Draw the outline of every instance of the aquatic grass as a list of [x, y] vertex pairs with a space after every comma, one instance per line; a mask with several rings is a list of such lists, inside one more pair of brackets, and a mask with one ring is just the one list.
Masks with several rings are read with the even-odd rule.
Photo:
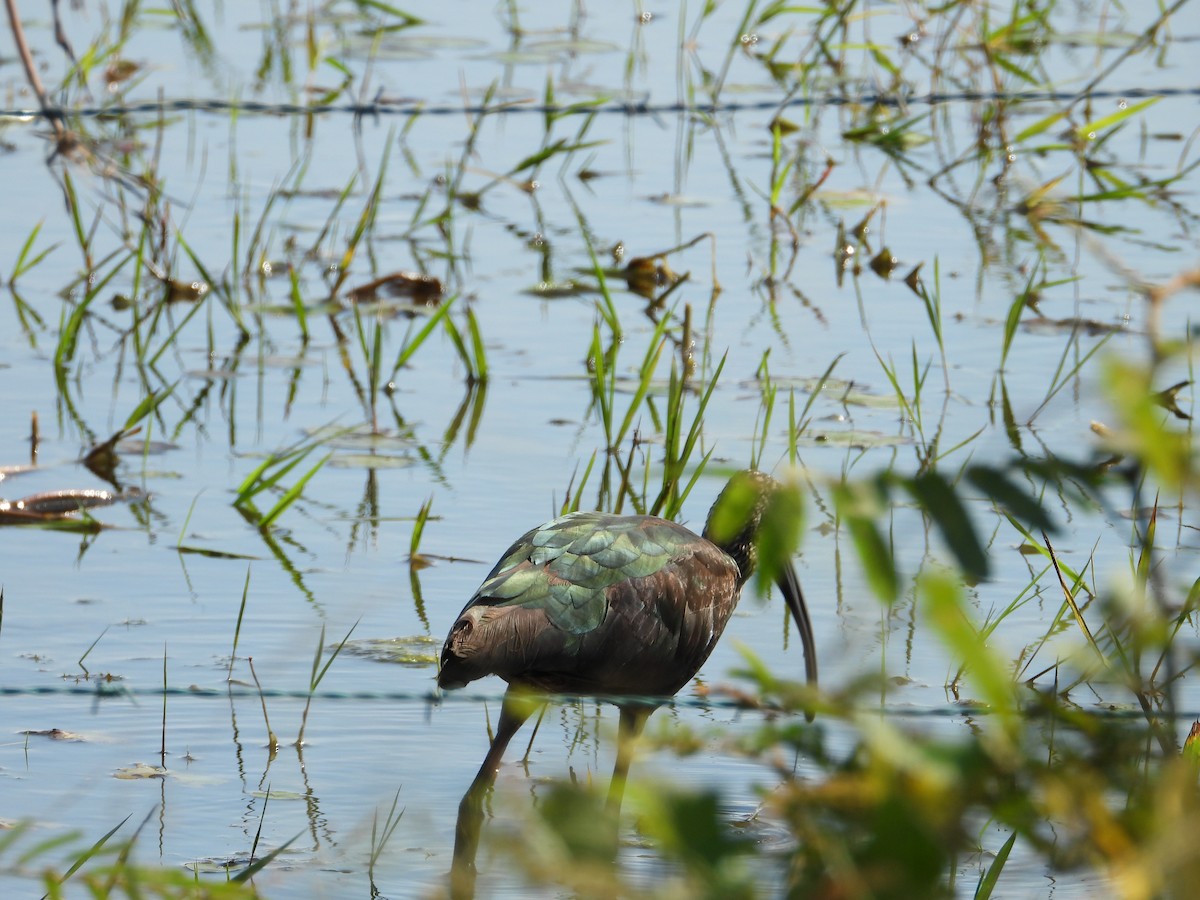
[[[1039, 572], [1039, 577], [1052, 569], [1064, 596], [1064, 600], [1043, 635], [1022, 652], [1023, 661], [1018, 667], [1016, 678], [1023, 678], [1042, 648], [1046, 646], [1059, 630], [1069, 610], [1073, 622], [1083, 636], [1086, 643], [1103, 665], [1107, 665], [1107, 658], [1086, 623], [1083, 612], [1093, 599], [1085, 580], [1086, 568], [1094, 563], [1094, 557], [1090, 557], [1087, 565], [1080, 571], [1069, 565], [1056, 554], [1044, 533], [1040, 542], [1027, 527], [1010, 515], [1005, 515], [1009, 522], [1025, 539], [1023, 546], [1036, 552], [1047, 560], [1047, 565]], [[1084, 605], [1079, 604], [1076, 596], [1079, 591], [1087, 594]], [[1026, 680], [1033, 681], [1039, 677], [1039, 673]]]
[[270, 757], [274, 758], [279, 745], [279, 740], [270, 725], [265, 696], [255, 670], [253, 662], [253, 657], [248, 657], [247, 661], [253, 681], [258, 692], [268, 739], [268, 746]]
[[[416, 318], [410, 322], [409, 329], [402, 342], [391, 370], [389, 381], [393, 381], [401, 369], [405, 367], [437, 327], [448, 315], [457, 298], [451, 296], [439, 304], [432, 314], [425, 318], [419, 328], [415, 326]], [[412, 332], [416, 327], [416, 334]]]
[[901, 384], [901, 373], [898, 365], [889, 358], [886, 363], [878, 352], [873, 348], [877, 361], [882, 369], [907, 420], [912, 424], [921, 440], [925, 442], [925, 433], [923, 419], [922, 393], [931, 365], [928, 361], [922, 369], [918, 361], [916, 340], [911, 342], [911, 378], [912, 392], [910, 397]]
[[162, 681], [162, 708], [160, 754], [160, 766], [165, 769], [167, 721], [168, 673], [167, 675], [167, 645], [164, 641], [163, 650]]
[[246, 575], [234, 630], [229, 662], [226, 674], [227, 683], [232, 681], [232, 670], [236, 660], [242, 626], [247, 605], [251, 571], [251, 566], [247, 565]]
[[472, 309], [468, 306], [465, 313], [467, 332], [466, 340], [450, 316], [442, 317], [443, 327], [466, 371], [465, 378], [468, 385], [487, 383], [488, 368], [485, 348], [476, 317]]
[[[121, 441], [138, 433], [142, 422], [152, 423], [155, 415], [163, 402], [173, 394], [179, 382], [177, 381], [162, 388], [147, 392], [126, 418], [121, 428], [106, 440], [93, 445], [81, 460], [88, 469], [111, 483], [115, 483], [115, 471], [119, 460], [117, 446]], [[147, 427], [146, 441], [150, 441], [150, 433]]]
[[[1073, 328], [1068, 337], [1056, 366], [1049, 380], [1046, 392], [1040, 403], [1027, 418], [1025, 424], [1031, 426], [1057, 394], [1079, 374], [1087, 363], [1108, 343], [1114, 333], [1110, 332], [1100, 337], [1095, 344], [1078, 356], [1079, 346], [1083, 332], [1081, 328]], [[1077, 355], [1073, 363], [1068, 367], [1067, 363], [1073, 349]]]
[[[991, 640], [1001, 626], [1005, 624], [1009, 617], [1039, 597], [1039, 588], [1042, 577], [1050, 570], [1051, 564], [1047, 563], [1043, 568], [1033, 573], [1027, 583], [1009, 602], [1002, 610], [996, 612], [989, 610], [979, 626], [980, 638], [985, 641]], [[1022, 666], [1024, 651], [1014, 662], [1012, 672], [1013, 679], [1018, 681], [1028, 665]], [[967, 664], [967, 660], [962, 660], [959, 667], [950, 679], [950, 683], [956, 683], [961, 680]]]
[[86, 864], [100, 853], [116, 832], [120, 830], [132, 815], [128, 815], [106, 833], [97, 839], [92, 845], [77, 856], [73, 862], [60, 876], [56, 875], [52, 879], [47, 877], [47, 881], [53, 883], [53, 889], [49, 891], [48, 895], [60, 895], [61, 887], [77, 872]]
[[304, 488], [329, 459], [332, 454], [327, 454], [308, 470], [290, 487], [284, 490], [280, 497], [266, 514], [260, 514], [253, 501], [256, 496], [279, 485], [283, 478], [300, 464], [325, 441], [344, 433], [345, 428], [329, 434], [306, 437], [288, 447], [271, 453], [247, 475], [236, 489], [233, 505], [263, 531], [267, 529], [302, 495]]
[[949, 369], [946, 357], [942, 316], [940, 262], [939, 257], [935, 256], [933, 264], [933, 286], [931, 291], [920, 278], [916, 280], [917, 287], [916, 291], [923, 303], [940, 356], [946, 393], [950, 392]]
[[789, 391], [788, 437], [787, 441], [789, 462], [794, 468], [798, 462], [798, 442], [801, 435], [808, 431], [812, 423], [811, 411], [819, 396], [825, 391], [835, 369], [845, 354], [840, 352], [830, 363], [816, 382], [798, 415], [796, 411], [795, 390]]
[[360, 351], [367, 367], [367, 383], [364, 400], [365, 410], [370, 422], [372, 432], [378, 434], [377, 400], [381, 384], [383, 334], [382, 313], [377, 311], [372, 318], [371, 334], [369, 338], [364, 327], [360, 304], [353, 303], [353, 318]]
[[86, 666], [84, 661], [90, 654], [95, 647], [109, 630], [109, 626], [106, 626], [87, 648], [77, 661], [77, 663], [83, 672], [85, 677], [90, 677], [90, 672]]
[[308, 345], [310, 338], [307, 317], [307, 312], [300, 289], [299, 273], [295, 266], [289, 265], [288, 272], [290, 289], [289, 294], [299, 327], [302, 345]]
[[943, 645], [958, 659], [965, 661], [964, 670], [971, 676], [977, 695], [991, 713], [989, 724], [996, 723], [983, 739], [1001, 744], [989, 749], [1005, 756], [1013, 753], [1020, 728], [1019, 707], [1015, 686], [1001, 653], [989, 643], [969, 616], [961, 582], [952, 574], [925, 572], [917, 585], [921, 604], [931, 626]]
[[332, 651], [322, 666], [322, 660], [325, 649], [325, 626], [322, 625], [320, 636], [313, 660], [307, 697], [298, 734], [294, 743], [296, 747], [301, 747], [313, 696], [334, 661], [343, 649], [359, 623], [361, 619], [354, 623], [340, 642]]
[[373, 814], [368, 867], [368, 877], [372, 887], [372, 894], [376, 892], [374, 885], [375, 867], [406, 811], [402, 808], [397, 812], [400, 789], [399, 787], [394, 796], [389, 810], [385, 818], [382, 829], [379, 827], [378, 808]]
[[[272, 211], [282, 195], [281, 188], [277, 185], [270, 190], [256, 220], [246, 247], [245, 256], [245, 269], [239, 269], [237, 265], [241, 219], [239, 214], [235, 212], [234, 227], [232, 231], [233, 246], [231, 255], [232, 271], [238, 274], [243, 282], [248, 284], [263, 277], [270, 269], [270, 263], [266, 253], [267, 238], [265, 236]], [[304, 170], [300, 160], [297, 160], [282, 178], [280, 184], [301, 178]], [[350, 186], [348, 186], [339, 201], [337, 209], [348, 194]], [[326, 233], [322, 231], [318, 236], [317, 242], [314, 246], [314, 253], [320, 243], [321, 237]], [[352, 178], [351, 185], [355, 184]]]
[[[770, 237], [768, 277], [773, 283], [778, 277], [785, 280], [789, 278], [798, 256], [801, 242], [799, 233], [791, 219], [792, 212], [785, 210], [782, 194], [797, 160], [795, 154], [784, 162], [783, 155], [783, 136], [793, 128], [777, 117], [770, 126], [772, 140], [769, 202]], [[790, 256], [782, 274], [778, 273], [778, 232], [774, 225], [775, 221], [782, 221], [790, 238]]]
[[[0, 833], [0, 872], [9, 877], [26, 877], [34, 867], [45, 898], [56, 900], [68, 896], [73, 884], [95, 897], [134, 899], [149, 896], [172, 900], [186, 900], [198, 897], [197, 890], [213, 900], [249, 900], [260, 895], [252, 889], [233, 881], [199, 881], [197, 875], [169, 865], [148, 866], [134, 863], [131, 858], [137, 842], [137, 835], [114, 844], [111, 839], [132, 817], [128, 816], [89, 846], [78, 848], [83, 833], [77, 830], [52, 835], [24, 848], [18, 845], [36, 829], [32, 821], [21, 821]], [[58, 858], [61, 851], [68, 852], [70, 862]]]
[[7, 286], [9, 294], [13, 301], [15, 311], [19, 325], [26, 336], [31, 349], [37, 349], [37, 331], [45, 327], [45, 320], [38, 312], [18, 291], [11, 283]]
[[345, 245], [329, 293], [329, 302], [335, 301], [352, 270], [352, 265], [360, 245], [373, 227], [380, 203], [389, 160], [395, 134], [394, 130], [389, 132], [384, 144], [375, 180]]
[[91, 240], [92, 234], [84, 226], [81, 216], [81, 211], [79, 202], [69, 170], [63, 169], [61, 173], [62, 179], [61, 184], [78, 248], [82, 254], [85, 272], [90, 273], [95, 270], [92, 254]]
[[469, 450], [475, 443], [486, 405], [488, 390], [487, 381], [467, 385], [462, 399], [454, 415], [449, 421], [442, 436], [443, 449], [438, 461], [444, 460], [456, 441], [462, 426], [466, 425], [465, 434], [463, 443], [464, 449]]
[[1018, 836], [1018, 832], [1014, 829], [994, 857], [986, 870], [981, 873], [973, 896], [975, 900], [990, 900]]
[[756, 375], [760, 389], [760, 401], [755, 430], [751, 440], [750, 469], [762, 470], [762, 456], [768, 441], [770, 426], [778, 391], [777, 386], [771, 381], [768, 362], [770, 353], [769, 349], [763, 353]]
[[599, 319], [594, 325], [591, 345], [587, 355], [592, 391], [593, 408], [597, 411], [604, 434], [607, 451], [611, 454], [622, 444], [649, 393], [658, 362], [667, 342], [666, 335], [672, 316], [662, 316], [649, 338], [646, 350], [634, 381], [632, 396], [618, 425], [617, 420], [617, 380], [616, 369], [617, 355], [621, 340], [621, 331], [610, 329], [610, 342], [607, 348], [603, 346], [599, 321], [609, 322], [607, 315], [611, 312], [604, 303], [597, 301], [595, 306]]
[[[686, 394], [684, 379], [679, 375], [673, 361], [669, 383], [663, 450], [661, 490], [649, 508], [652, 514], [674, 519], [680, 514], [684, 503], [711, 458], [716, 447], [711, 448], [694, 465], [692, 459], [703, 432], [704, 417], [710, 400], [722, 374], [728, 354], [722, 356], [699, 396], [693, 416], [685, 431], [684, 401]], [[691, 476], [685, 484], [683, 479], [688, 466], [692, 468]]]
[[61, 244], [54, 243], [47, 247], [41, 249], [31, 256], [34, 246], [45, 220], [43, 219], [34, 225], [19, 252], [8, 278], [8, 284], [11, 289], [22, 276], [33, 269]]
[[[599, 451], [593, 451], [583, 472], [580, 476], [577, 465], [573, 471], [565, 491], [562, 505], [558, 510], [557, 515], [561, 516], [581, 509], [582, 495], [594, 467]], [[578, 476], [578, 484], [576, 485], [576, 476]]]
[[422, 504], [415, 516], [413, 530], [411, 535], [408, 560], [410, 568], [414, 570], [427, 567], [430, 563], [428, 558], [420, 553], [420, 545], [425, 526], [429, 518], [434, 497], [430, 496]]
[[288, 509], [301, 495], [308, 482], [324, 465], [333, 454], [329, 453], [316, 463], [313, 467], [303, 474], [297, 482], [285, 490], [273, 507], [259, 519], [258, 526], [262, 529], [268, 529], [282, 513]]

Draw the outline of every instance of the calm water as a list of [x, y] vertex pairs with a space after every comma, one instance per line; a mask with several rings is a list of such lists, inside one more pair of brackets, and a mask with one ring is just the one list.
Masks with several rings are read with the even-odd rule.
[[[602, 260], [616, 243], [643, 257], [711, 233], [668, 263], [691, 276], [669, 300], [693, 307], [701, 376], [729, 354], [705, 421], [704, 449], [726, 468], [748, 463], [762, 425], [758, 371], [765, 353], [780, 393], [761, 464], [786, 470], [787, 391], [803, 406], [809, 384], [832, 364], [856, 394], [823, 393], [800, 457], [812, 484], [801, 571], [819, 641], [823, 681], [834, 688], [866, 669], [896, 680], [884, 702], [892, 711], [946, 708], [951, 667], [937, 639], [920, 628], [909, 600], [886, 613], [870, 593], [831, 512], [826, 489], [842, 472], [915, 471], [920, 434], [902, 415], [879, 359], [895, 361], [909, 391], [913, 356], [931, 368], [923, 395], [925, 436], [938, 432], [946, 467], [1004, 459], [1012, 444], [991, 397], [1009, 304], [1040, 264], [1049, 286], [1016, 335], [1004, 380], [1027, 451], [1088, 452], [1090, 423], [1110, 416], [1097, 390], [1104, 353], [1142, 354], [1147, 314], [1123, 272], [1158, 281], [1195, 262], [1194, 175], [1175, 185], [1175, 201], [1089, 203], [1084, 217], [1123, 227], [1109, 234], [1042, 222], [1043, 236], [1014, 208], [1029, 192], [1061, 176], [1061, 197], [1095, 191], [1063, 154], [1021, 154], [1001, 186], [999, 161], [940, 172], [971, 145], [984, 104], [964, 101], [906, 109], [928, 141], [895, 157], [841, 136], [866, 120], [860, 106], [790, 107], [789, 153], [803, 147], [805, 184], [837, 164], [795, 221], [797, 253], [788, 271], [792, 235], [769, 215], [773, 86], [759, 63], [733, 53], [723, 99], [746, 107], [712, 115], [599, 113], [580, 139], [581, 115], [556, 122], [552, 138], [594, 144], [548, 161], [532, 194], [505, 180], [487, 188], [476, 211], [457, 206], [443, 233], [426, 221], [446, 204], [437, 179], [455, 176], [470, 123], [461, 112], [355, 118], [188, 112], [84, 123], [97, 144], [92, 161], [47, 162], [46, 129], [36, 121], [0, 120], [6, 200], [0, 220], [0, 465], [29, 463], [30, 413], [42, 427], [37, 469], [0, 480], [0, 497], [105, 485], [76, 461], [120, 426], [149, 389], [175, 388], [143, 436], [158, 444], [124, 453], [118, 477], [145, 497], [95, 512], [107, 528], [93, 536], [8, 527], [0, 535], [0, 688], [25, 690], [3, 698], [0, 761], [3, 822], [31, 819], [42, 838], [79, 828], [90, 842], [127, 816], [141, 822], [140, 859], [180, 865], [247, 854], [271, 789], [262, 842], [272, 847], [301, 832], [285, 859], [256, 879], [265, 897], [366, 895], [371, 816], [398, 791], [405, 814], [374, 876], [385, 896], [438, 892], [449, 863], [455, 808], [486, 747], [485, 705], [494, 720], [503, 685], [485, 681], [433, 708], [433, 664], [403, 666], [348, 652], [333, 662], [321, 691], [377, 695], [315, 701], [302, 754], [292, 748], [319, 639], [441, 638], [494, 559], [518, 533], [556, 513], [569, 483], [604, 441], [584, 375], [597, 312], [594, 293], [547, 299], [539, 284], [591, 278], [580, 219]], [[664, 9], [640, 27], [630, 7], [577, 19], [570, 7], [522, 12], [523, 39], [513, 40], [503, 14], [491, 3], [410, 7], [428, 22], [371, 45], [352, 25], [321, 28], [325, 52], [370, 81], [362, 94], [456, 108], [496, 83], [499, 101], [540, 103], [549, 77], [562, 103], [604, 95], [668, 105], [688, 92], [697, 62], [718, 71], [741, 10], [721, 9], [681, 59], [677, 13]], [[357, 391], [368, 370], [355, 338], [342, 348], [320, 304], [330, 291], [321, 271], [336, 264], [386, 159], [379, 212], [346, 286], [402, 269], [432, 274], [473, 310], [486, 347], [491, 379], [481, 400], [440, 328], [376, 404], [383, 441], [342, 440], [268, 541], [232, 507], [233, 491], [263, 457], [331, 424], [363, 432], [369, 424]], [[277, 269], [330, 224], [322, 255], [298, 270], [312, 340], [302, 343], [286, 275], [232, 284], [252, 336], [243, 346], [221, 299], [171, 305], [151, 344], [166, 351], [141, 367], [128, 334], [133, 314], [111, 300], [134, 289], [130, 263], [93, 302], [62, 386], [53, 373], [61, 322], [78, 301], [82, 260], [61, 186], [68, 171], [98, 261], [136, 239], [140, 168], [153, 157], [174, 224], [215, 279], [231, 270], [234, 217], [240, 217], [239, 264], [273, 189], [298, 185], [265, 213], [261, 253]], [[170, 29], [147, 22], [122, 54], [146, 67], [126, 97], [294, 100], [343, 78], [332, 65], [304, 73], [301, 25], [291, 30], [292, 85], [273, 68], [259, 93], [252, 89], [273, 9], [224, 9], [207, 22], [216, 49], [207, 64]], [[552, 710], [533, 744], [529, 766], [502, 769], [497, 813], [518, 817], [551, 777], [608, 778], [616, 713], [589, 704]], [[1146, 178], [1164, 178], [1193, 159], [1194, 94], [1151, 105], [1109, 143], [1109, 153]], [[750, 814], [773, 775], [713, 743], [682, 761], [666, 751], [639, 760], [634, 775], [721, 787], [733, 818]], [[783, 674], [802, 671], [797, 641], [782, 638], [783, 605], [747, 599], [700, 677], [708, 686], [728, 680], [746, 645]], [[481, 123], [462, 187], [479, 191], [542, 147], [544, 117], [517, 108]], [[248, 569], [249, 585], [233, 680], [247, 686], [251, 656], [282, 748], [272, 760], [258, 698], [172, 694], [167, 702], [166, 778], [114, 778], [134, 763], [159, 763], [164, 653], [169, 686], [223, 690]], [[1056, 546], [1077, 567], [1094, 552], [1098, 580], [1129, 572], [1130, 521], [1074, 511]], [[1053, 43], [1036, 62], [1064, 92], [1078, 89], [1114, 60], [1147, 23], [1111, 19], [1108, 40]], [[1200, 32], [1195, 3], [1172, 21], [1173, 43], [1164, 57], [1133, 56], [1105, 88], [1191, 87], [1190, 51]], [[982, 508], [996, 575], [974, 591], [980, 618], [1007, 605], [1042, 568], [1017, 552], [1021, 537]], [[850, 34], [886, 42], [921, 89], [934, 43], [962, 41], [956, 34], [928, 34], [908, 58], [893, 40], [914, 25], [891, 7], [867, 9]], [[908, 575], [948, 557], [917, 512], [894, 509], [890, 535]], [[838, 272], [838, 239], [878, 205], [862, 255], [887, 247], [901, 262], [891, 277]], [[611, 281], [624, 332], [620, 374], [635, 374], [653, 330], [644, 299]], [[1056, 585], [1043, 577], [1044, 596], [1015, 613], [997, 640], [1012, 657], [1042, 633], [1062, 601]], [[945, 368], [923, 306], [901, 279], [917, 263], [930, 286], [937, 261], [944, 323]], [[1168, 512], [1170, 583], [1190, 583], [1196, 564], [1190, 519]], [[433, 506], [420, 551], [445, 558], [420, 571], [417, 600], [406, 564], [413, 517], [429, 497]], [[654, 719], [651, 730], [734, 722], [734, 713], [693, 703]], [[66, 69], [44, 20], [29, 20], [29, 35], [50, 83]], [[1035, 863], [1025, 874], [1028, 892], [1091, 895], [1096, 885], [1043, 873]], [[33, 226], [43, 222], [34, 248], [56, 248], [9, 291], [6, 278]], [[724, 477], [701, 477], [683, 518], [698, 529]], [[68, 23], [77, 51], [101, 31], [104, 15], [90, 3]], [[1084, 3], [1060, 11], [1059, 33], [1095, 33], [1096, 10]], [[485, 855], [481, 889], [523, 896], [523, 885]], [[18, 67], [4, 50], [4, 106], [31, 107]], [[1008, 127], [1016, 134], [1063, 105], [1049, 102], [1015, 106]], [[1048, 384], [1107, 337], [1108, 344], [1043, 407]], [[67, 691], [100, 675], [134, 694], [100, 699]], [[802, 39], [805, 19], [781, 17], [757, 40]], [[387, 369], [411, 326], [401, 317], [384, 320]], [[850, 53], [849, 92], [874, 91], [863, 54]], [[1164, 309], [1163, 330], [1178, 332], [1191, 313], [1182, 299]], [[956, 730], [963, 723], [897, 717], [904, 727]], [[1093, 101], [1092, 120], [1118, 110], [1117, 94]], [[187, 254], [175, 250], [176, 278], [198, 277]], [[651, 875], [654, 855], [638, 849], [626, 861]], [[116, 182], [101, 160], [123, 160], [130, 178]], [[247, 559], [178, 553], [179, 544]], [[835, 750], [855, 740], [828, 724]], [[453, 422], [481, 410], [471, 435]], [[963, 884], [973, 889], [976, 860], [965, 860]], [[1096, 334], [1072, 332], [1074, 318], [1096, 324]], [[24, 732], [70, 731], [72, 741]], [[339, 212], [336, 196], [358, 177]], [[335, 320], [352, 337], [351, 314]]]

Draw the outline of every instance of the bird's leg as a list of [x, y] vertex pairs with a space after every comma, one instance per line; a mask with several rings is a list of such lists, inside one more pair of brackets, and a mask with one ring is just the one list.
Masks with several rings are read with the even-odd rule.
[[619, 825], [619, 814], [629, 770], [636, 743], [655, 707], [642, 705], [620, 707], [620, 717], [616, 760], [607, 801], [607, 809]]
[[453, 860], [450, 878], [451, 896], [455, 898], [468, 898], [473, 896], [476, 871], [475, 863], [483, 817], [483, 798], [493, 784], [503, 755], [509, 742], [535, 709], [543, 705], [541, 701], [531, 699], [528, 694], [517, 690], [510, 686], [505, 695], [495, 734], [479, 771], [460, 802], [458, 813]]

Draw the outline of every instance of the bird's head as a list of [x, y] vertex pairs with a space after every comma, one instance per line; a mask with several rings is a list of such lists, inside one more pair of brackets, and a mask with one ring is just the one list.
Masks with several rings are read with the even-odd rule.
[[704, 537], [723, 550], [736, 562], [743, 586], [758, 567], [761, 547], [763, 568], [759, 578], [763, 581], [775, 581], [797, 624], [804, 648], [807, 680], [811, 686], [817, 684], [817, 660], [814, 634], [801, 588], [791, 560], [800, 535], [801, 511], [797, 493], [785, 490], [770, 476], [756, 470], [746, 470], [733, 476], [716, 500], [707, 520]]
[[733, 475], [711, 508], [704, 531], [704, 537], [730, 555], [738, 565], [743, 584], [756, 569], [758, 559], [756, 540], [770, 500], [779, 485], [771, 476], [756, 470], [745, 470]]

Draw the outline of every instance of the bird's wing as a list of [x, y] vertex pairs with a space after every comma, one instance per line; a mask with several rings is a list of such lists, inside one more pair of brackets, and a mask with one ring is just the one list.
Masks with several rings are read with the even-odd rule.
[[511, 546], [466, 606], [479, 605], [537, 607], [558, 628], [573, 635], [585, 634], [602, 624], [608, 612], [608, 589], [619, 582], [653, 575], [670, 563], [684, 538], [697, 539], [689, 531], [674, 523], [650, 517], [626, 517], [594, 512], [570, 513], [530, 531]]

